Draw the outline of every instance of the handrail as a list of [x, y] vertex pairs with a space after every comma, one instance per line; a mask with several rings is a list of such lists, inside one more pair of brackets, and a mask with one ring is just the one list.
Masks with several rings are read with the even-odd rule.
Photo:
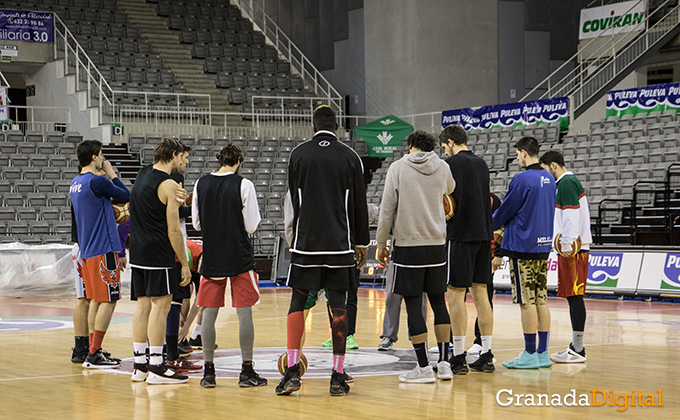
[[0, 76], [2, 80], [7, 87], [10, 87], [10, 85], [2, 72], [1, 70], [0, 72]]
[[[603, 71], [610, 71], [614, 73], [627, 67], [636, 60], [651, 47], [658, 44], [663, 37], [678, 26], [677, 16], [680, 6], [675, 6], [650, 28], [632, 36], [621, 36], [615, 43], [612, 36], [612, 44], [604, 43], [586, 59], [581, 61], [577, 61], [574, 69], [554, 85], [550, 87], [550, 80], [567, 64], [578, 59], [578, 53], [557, 70], [549, 76], [521, 100], [525, 99], [539, 88], [544, 88], [547, 82], [548, 86], [546, 92], [539, 98], [563, 96], [568, 96], [572, 98], [572, 107], [576, 109], [586, 102], [592, 99], [597, 92], [610, 81], [611, 77], [602, 77]], [[650, 17], [661, 11], [672, 0], [666, 0], [653, 12], [644, 19], [639, 25], [648, 25]], [[591, 63], [597, 63], [597, 71], [591, 73]], [[594, 58], [603, 48], [607, 48], [605, 52]], [[641, 52], [636, 51], [641, 48]], [[585, 92], [586, 87], [589, 91]]]
[[[315, 92], [321, 92], [325, 94], [330, 98], [336, 101], [337, 111], [342, 112], [343, 110], [342, 104], [343, 98], [337, 91], [293, 42], [289, 38], [269, 16], [257, 1], [249, 0], [234, 0], [234, 2], [251, 20], [263, 33], [266, 39], [274, 45], [279, 53], [287, 57], [293, 68], [306, 80], [314, 81]], [[267, 31], [271, 27], [273, 39]], [[326, 88], [322, 87], [322, 81]]]
[[[558, 82], [554, 85], [560, 86], [564, 80], [568, 79], [573, 74], [581, 71], [579, 61], [586, 62], [592, 59], [594, 61], [601, 58], [604, 54], [600, 54], [597, 58], [592, 58], [606, 45], [607, 51], [614, 46], [605, 44], [602, 45], [586, 59], [579, 60], [580, 55], [580, 51], [585, 49], [595, 42], [605, 38], [613, 38], [614, 35], [605, 35], [605, 30], [596, 37], [592, 39], [584, 46], [578, 48], [580, 49], [576, 53], [531, 90], [521, 98], [518, 102], [522, 102], [527, 100], [540, 88], [546, 84], [548, 85], [547, 91], [539, 98], [554, 97], [561, 96], [551, 93], [551, 79], [554, 75], [558, 74], [570, 64], [574, 61], [576, 64], [574, 70], [571, 71]], [[647, 13], [643, 22], [639, 22], [638, 26], [645, 24], [651, 16]], [[641, 2], [645, 0], [640, 0], [625, 12], [627, 13], [637, 6]], [[663, 5], [672, 0], [666, 0]], [[652, 13], [654, 13], [662, 8], [660, 7]], [[569, 95], [560, 95], [564, 97]], [[568, 84], [568, 81], [563, 84]]]

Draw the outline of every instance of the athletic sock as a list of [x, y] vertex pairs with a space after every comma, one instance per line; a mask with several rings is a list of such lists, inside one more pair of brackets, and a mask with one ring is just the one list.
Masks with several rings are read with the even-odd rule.
[[424, 343], [412, 344], [417, 357], [419, 367], [425, 367], [429, 365], [427, 350], [427, 342], [422, 342]]
[[296, 349], [287, 349], [288, 363], [288, 367], [291, 367], [295, 365], [299, 362], [300, 354], [300, 350]]
[[453, 336], [453, 356], [457, 356], [464, 353], [465, 351], [465, 336]]
[[104, 331], [94, 330], [93, 337], [93, 338], [90, 342], [90, 353], [93, 354], [98, 350], [101, 349], [102, 343], [106, 332]]
[[582, 331], [573, 331], [572, 334], [572, 345], [575, 351], [577, 352], [581, 352], [584, 348], [583, 344], [584, 332]]
[[148, 347], [146, 342], [142, 343], [138, 343], [134, 342], [133, 344], [134, 350], [134, 362], [138, 364], [146, 364], [147, 362], [146, 351]]
[[525, 333], [524, 335], [525, 345], [525, 352], [531, 354], [535, 353], [536, 349], [536, 334], [534, 333], [529, 334]]
[[201, 324], [199, 324], [197, 323], [194, 328], [193, 332], [190, 338], [193, 340], [195, 340], [201, 333]]
[[166, 335], [167, 350], [166, 355], [168, 360], [175, 360], [179, 358], [178, 341], [178, 336], [176, 335], [172, 336]]
[[205, 362], [204, 365], [204, 376], [207, 375], [215, 375], [215, 371], [214, 364], [213, 362]]
[[481, 343], [482, 349], [481, 354], [486, 353], [491, 350], [492, 342], [492, 336], [490, 335], [488, 336], [481, 336]]
[[75, 343], [74, 352], [76, 353], [80, 353], [89, 352], [89, 346], [87, 345], [89, 340], [87, 336], [76, 336], [75, 339]]
[[88, 338], [88, 344], [87, 346], [89, 350], [90, 346], [90, 343], [94, 342], [93, 341], [93, 335], [94, 335], [93, 333], [89, 333]]
[[538, 334], [538, 346], [537, 351], [540, 353], [547, 351], [549, 338], [549, 331], [539, 331]]
[[163, 357], [162, 355], [163, 351], [163, 347], [161, 346], [150, 346], [149, 348], [150, 352], [150, 356], [149, 363], [152, 365], [159, 365], [163, 364]]
[[448, 355], [450, 344], [449, 342], [441, 342], [436, 344], [438, 344], [439, 351], [439, 355], [438, 362], [445, 361], [443, 360], [448, 360]]
[[335, 355], [334, 353], [333, 358], [333, 370], [341, 374], [345, 373], [344, 372], [344, 367], [345, 355]]

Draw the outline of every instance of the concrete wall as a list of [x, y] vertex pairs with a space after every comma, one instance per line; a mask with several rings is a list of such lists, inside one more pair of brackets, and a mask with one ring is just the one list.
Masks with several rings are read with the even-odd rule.
[[450, 0], [411, 1], [405, 0], [366, 0], [364, 4], [365, 16], [366, 98], [366, 111], [368, 115], [380, 115], [391, 113], [402, 115], [421, 113], [464, 107], [478, 106], [497, 103], [498, 95], [498, 0], [480, 0], [476, 1]]

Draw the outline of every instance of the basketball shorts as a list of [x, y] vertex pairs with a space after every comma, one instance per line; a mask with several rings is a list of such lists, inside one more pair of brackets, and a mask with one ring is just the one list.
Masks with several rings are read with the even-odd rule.
[[232, 307], [236, 308], [253, 306], [260, 302], [259, 281], [259, 276], [253, 269], [235, 276], [219, 279], [214, 279], [202, 277], [201, 284], [197, 297], [198, 306], [202, 307], [217, 308], [225, 306], [225, 297], [227, 282], [230, 281]]
[[300, 266], [295, 264], [291, 264], [288, 271], [287, 286], [303, 290], [314, 291], [325, 289], [344, 291], [358, 287], [358, 272], [355, 266], [334, 268], [313, 266]]
[[448, 264], [447, 283], [451, 286], [457, 288], [470, 288], [474, 282], [488, 285], [492, 284], [493, 278], [491, 264], [491, 245], [490, 241], [478, 241], [470, 242], [448, 241], [447, 259]]
[[566, 298], [573, 296], [583, 296], [585, 292], [588, 272], [589, 252], [580, 252], [572, 257], [564, 257], [558, 254], [558, 285], [557, 294], [559, 297]]
[[83, 277], [82, 260], [78, 243], [75, 243], [72, 250], [72, 259], [74, 264], [75, 272], [75, 284], [76, 294], [78, 299], [86, 298], [84, 277]]
[[190, 299], [191, 297], [191, 284], [186, 285], [188, 286], [183, 286], [179, 285], [177, 290], [173, 295], [172, 302], [182, 304], [184, 299]]
[[86, 298], [92, 299], [96, 302], [113, 302], [120, 299], [121, 289], [119, 262], [118, 254], [114, 252], [110, 252], [106, 254], [82, 260], [82, 270], [85, 286]]
[[548, 260], [522, 260], [514, 258], [510, 258], [510, 267], [511, 287], [513, 298], [513, 303], [520, 304], [547, 305], [547, 282]]
[[169, 295], [173, 295], [178, 291], [181, 280], [181, 265], [177, 264], [174, 268], [144, 268], [132, 267], [131, 284], [131, 300], [137, 300], [138, 297], [160, 297]]
[[430, 294], [442, 294], [446, 292], [446, 245], [439, 246], [393, 247], [392, 256], [394, 264], [394, 279], [392, 292], [405, 297], [421, 296], [423, 292]]

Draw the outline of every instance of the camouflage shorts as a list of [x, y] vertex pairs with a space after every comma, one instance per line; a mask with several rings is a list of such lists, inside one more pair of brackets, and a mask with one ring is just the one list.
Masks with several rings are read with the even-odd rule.
[[513, 303], [520, 304], [547, 305], [547, 282], [548, 260], [522, 260], [511, 258], [510, 263], [511, 284], [513, 299]]

